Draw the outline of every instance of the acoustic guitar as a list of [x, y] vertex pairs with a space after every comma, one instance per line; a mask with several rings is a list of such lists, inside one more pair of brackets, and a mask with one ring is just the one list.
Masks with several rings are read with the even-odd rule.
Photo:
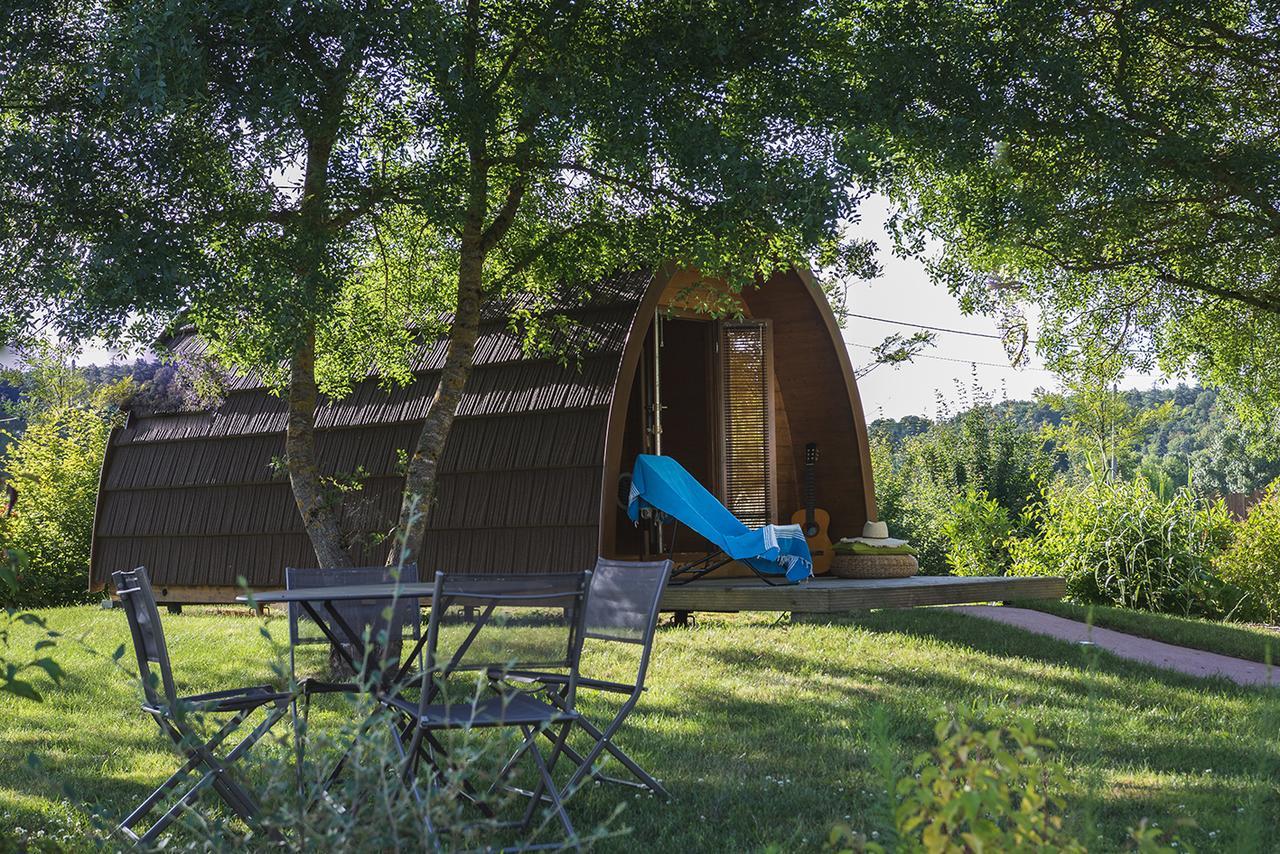
[[796, 511], [791, 518], [791, 523], [800, 525], [805, 536], [813, 559], [815, 575], [827, 573], [834, 557], [833, 545], [828, 534], [830, 517], [827, 511], [816, 507], [816, 484], [815, 469], [818, 458], [818, 448], [816, 443], [809, 442], [805, 447], [805, 463], [803, 491], [804, 495], [804, 509]]

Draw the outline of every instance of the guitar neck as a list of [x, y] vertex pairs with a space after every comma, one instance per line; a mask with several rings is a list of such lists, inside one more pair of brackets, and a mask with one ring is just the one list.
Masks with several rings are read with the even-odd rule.
[[815, 473], [817, 451], [816, 444], [810, 443], [806, 448], [806, 453], [803, 492], [806, 527], [811, 528], [815, 523], [816, 497], [816, 471]]

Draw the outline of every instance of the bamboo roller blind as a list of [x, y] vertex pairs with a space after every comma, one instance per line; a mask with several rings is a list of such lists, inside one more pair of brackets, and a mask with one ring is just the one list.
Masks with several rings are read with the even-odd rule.
[[776, 506], [773, 441], [774, 427], [771, 331], [767, 321], [722, 322], [720, 329], [719, 354], [720, 358], [721, 432], [724, 438], [721, 471], [726, 507], [748, 526], [757, 527], [774, 522]]

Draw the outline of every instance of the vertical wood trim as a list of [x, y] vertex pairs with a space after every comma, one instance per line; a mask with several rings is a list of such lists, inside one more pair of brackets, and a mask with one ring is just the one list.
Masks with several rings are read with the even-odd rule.
[[[109, 432], [99, 473], [98, 485], [91, 534], [91, 546], [89, 558], [89, 576], [87, 588], [88, 592], [95, 592], [104, 588], [106, 581], [106, 573], [100, 565], [99, 557], [100, 549], [99, 527], [102, 523], [103, 504], [105, 491], [105, 477], [112, 458], [116, 439], [123, 427], [117, 423]], [[125, 425], [131, 417], [131, 413], [126, 415]], [[120, 567], [120, 569], [127, 569], [132, 567]]]
[[601, 556], [614, 556], [616, 549], [616, 527], [619, 510], [616, 503], [617, 485], [623, 462], [621, 456], [626, 416], [637, 367], [644, 350], [644, 339], [653, 321], [663, 292], [678, 271], [674, 264], [667, 262], [660, 266], [638, 306], [629, 330], [615, 381], [604, 438], [603, 455], [604, 461], [600, 497], [598, 551]]
[[765, 405], [767, 418], [766, 457], [769, 467], [769, 493], [770, 497], [769, 522], [776, 524], [780, 521], [781, 508], [778, 498], [777, 427], [775, 388], [773, 333], [772, 320], [758, 321], [764, 324], [764, 363]]

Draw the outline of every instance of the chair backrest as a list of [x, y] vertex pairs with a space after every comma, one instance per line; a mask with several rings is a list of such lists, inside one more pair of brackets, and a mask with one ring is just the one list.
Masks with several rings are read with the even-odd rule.
[[[421, 612], [417, 597], [406, 597], [392, 600], [382, 599], [333, 602], [332, 606], [352, 630], [375, 641], [385, 631], [389, 644], [405, 637], [420, 638]], [[417, 564], [411, 563], [403, 566], [347, 567], [322, 569], [288, 567], [285, 571], [285, 585], [288, 590], [319, 587], [398, 583], [409, 584], [418, 582]], [[304, 632], [304, 627], [314, 621], [298, 603], [289, 603], [289, 626], [291, 646], [329, 642], [318, 628], [311, 634]]]
[[588, 639], [641, 645], [641, 651], [636, 686], [642, 687], [657, 625], [661, 598], [670, 578], [673, 565], [671, 560], [640, 562], [614, 560], [603, 558], [598, 559], [592, 575], [583, 628], [584, 637]]
[[[565, 694], [571, 708], [576, 691], [591, 573], [513, 575], [509, 576], [435, 573], [420, 704], [423, 709], [432, 702], [450, 675], [462, 671], [502, 671], [531, 670], [563, 672], [567, 679]], [[442, 649], [441, 626], [449, 607], [468, 606], [476, 616], [461, 638], [450, 637], [446, 649]], [[563, 610], [563, 616], [538, 618], [530, 613], [535, 609]]]
[[153, 705], [167, 704], [171, 708], [177, 707], [177, 694], [170, 661], [158, 610], [148, 575], [144, 567], [112, 573], [113, 582], [127, 617], [146, 701]]

